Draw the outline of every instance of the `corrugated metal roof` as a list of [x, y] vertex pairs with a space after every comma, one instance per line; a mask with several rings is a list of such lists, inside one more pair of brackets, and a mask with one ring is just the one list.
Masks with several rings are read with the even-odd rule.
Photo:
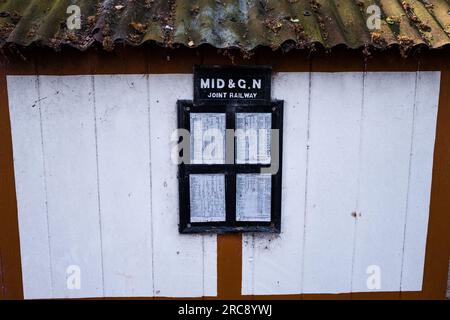
[[[65, 43], [83, 50], [98, 42], [106, 49], [112, 49], [117, 42], [125, 42], [136, 46], [151, 40], [169, 48], [178, 44], [194, 47], [206, 43], [218, 48], [238, 48], [247, 51], [259, 46], [267, 46], [275, 49], [281, 46], [305, 48], [320, 43], [327, 49], [342, 43], [354, 49], [370, 44], [378, 48], [398, 44], [405, 49], [421, 43], [436, 49], [450, 43], [450, 6], [448, 0], [278, 0], [259, 0], [99, 0], [0, 0], [0, 44], [10, 43], [26, 46], [34, 43], [57, 48]], [[66, 22], [68, 17], [67, 8], [74, 3], [81, 8], [82, 25], [80, 30], [68, 30]], [[372, 13], [367, 13], [367, 8], [376, 3], [381, 9], [381, 29], [370, 30], [366, 24]]]

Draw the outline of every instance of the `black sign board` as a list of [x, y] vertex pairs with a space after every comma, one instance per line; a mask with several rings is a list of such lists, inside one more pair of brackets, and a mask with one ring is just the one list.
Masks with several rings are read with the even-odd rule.
[[269, 105], [271, 101], [271, 66], [237, 66], [199, 65], [194, 67], [194, 98], [193, 105], [232, 104], [263, 105]]

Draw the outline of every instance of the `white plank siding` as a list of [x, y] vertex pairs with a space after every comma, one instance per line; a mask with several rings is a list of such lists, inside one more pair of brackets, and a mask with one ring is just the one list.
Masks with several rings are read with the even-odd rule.
[[52, 297], [52, 272], [48, 231], [45, 171], [41, 131], [41, 107], [37, 77], [8, 77], [8, 85], [10, 112], [14, 150], [14, 157], [16, 193], [18, 208], [20, 241], [22, 261], [23, 288], [25, 296], [37, 298]]
[[[153, 296], [152, 249], [152, 233], [150, 185], [149, 111], [148, 98], [149, 90], [146, 76], [97, 76], [93, 78], [95, 91], [98, 157], [99, 195], [100, 213], [102, 224], [102, 243], [104, 286], [104, 293], [106, 297], [123, 296]], [[129, 94], [123, 94], [125, 89]]]
[[[300, 291], [301, 285], [301, 267], [298, 263], [302, 259], [305, 187], [307, 126], [309, 95], [309, 74], [283, 73], [275, 75], [273, 83], [273, 95], [277, 98], [285, 99], [284, 108], [283, 159], [282, 196], [282, 233], [278, 236], [259, 234], [243, 236], [243, 275], [242, 294], [275, 294], [279, 292], [287, 293], [296, 293]], [[295, 125], [290, 121], [296, 121]]]
[[352, 261], [354, 230], [355, 221], [351, 214], [355, 211], [358, 169], [359, 139], [363, 82], [363, 73], [314, 73], [311, 78], [311, 93], [308, 173], [307, 178], [306, 210], [304, 242], [304, 251], [302, 259], [303, 269], [302, 293], [338, 292], [349, 292], [351, 287]]
[[[42, 118], [44, 155], [45, 159], [45, 172], [49, 226], [49, 235], [51, 250], [53, 297], [61, 298], [70, 297], [96, 297], [103, 296], [103, 284], [101, 250], [101, 234], [100, 227], [96, 159], [95, 121], [93, 91], [91, 78], [84, 76], [52, 77], [39, 77]], [[81, 284], [80, 290], [70, 290], [67, 285], [67, 269], [73, 265], [79, 267]]]
[[188, 235], [179, 235], [178, 230], [178, 224], [179, 220], [177, 166], [171, 162], [171, 150], [173, 146], [170, 140], [172, 131], [176, 128], [177, 118], [176, 105], [177, 99], [192, 99], [192, 75], [150, 75], [150, 114], [152, 178], [152, 199], [154, 243], [154, 287], [156, 296], [193, 296], [216, 295], [216, 236]]
[[[46, 76], [8, 76], [8, 82], [25, 298], [129, 296], [191, 297], [213, 296], [217, 294], [217, 259], [215, 235], [179, 235], [178, 230], [178, 195], [177, 166], [171, 162], [171, 135], [176, 126], [176, 99], [192, 99], [192, 74], [166, 75]], [[414, 291], [422, 288], [440, 72], [313, 73], [274, 73], [273, 82], [273, 98], [285, 100], [282, 200], [282, 233], [278, 235], [247, 234], [243, 235], [242, 294], [279, 294], [367, 292], [367, 268], [372, 265], [379, 266], [381, 273], [381, 291]], [[71, 265], [80, 266], [82, 288], [73, 291], [67, 287], [67, 268]]]
[[[261, 235], [246, 236], [243, 245], [243, 294], [331, 293], [381, 291], [404, 291], [421, 290], [428, 220], [439, 81], [440, 72], [409, 72], [404, 73], [380, 72], [364, 74], [346, 73], [340, 74], [312, 73], [309, 82], [303, 81], [306, 73], [290, 73], [294, 86], [282, 84], [282, 76], [274, 78], [274, 98], [286, 100], [283, 179], [291, 179], [292, 167], [301, 170], [302, 179], [290, 184], [292, 195], [283, 190], [282, 233], [268, 241]], [[369, 266], [379, 266], [381, 287], [376, 289], [367, 286]], [[289, 107], [300, 99], [302, 103], [299, 107], [310, 112], [292, 114]], [[307, 141], [299, 135], [294, 142], [288, 132], [302, 131], [308, 127]], [[299, 155], [294, 159], [287, 158], [287, 154], [307, 150], [307, 156]], [[286, 234], [296, 233], [294, 238], [287, 239]], [[309, 92], [309, 99], [305, 99], [305, 92]], [[281, 287], [280, 283], [291, 283]], [[300, 186], [305, 183], [306, 190]]]
[[353, 291], [367, 291], [368, 266], [375, 266], [380, 268], [381, 276], [381, 285], [378, 291], [399, 291], [403, 242], [403, 236], [406, 214], [411, 138], [412, 134], [416, 73], [370, 73], [366, 75], [363, 118], [359, 203], [357, 210], [361, 215], [357, 219], [353, 281]]
[[[176, 297], [216, 295], [216, 235], [178, 235], [177, 166], [170, 161], [171, 133], [176, 127], [176, 98], [189, 98], [192, 94], [192, 78], [186, 75], [159, 77], [136, 75], [121, 76], [95, 76], [61, 77], [57, 76], [23, 77], [10, 76], [8, 80], [19, 213], [25, 298], [160, 296]], [[67, 268], [72, 265], [79, 266], [81, 273], [81, 289], [67, 288]], [[179, 91], [174, 95], [172, 83]]]
[[401, 291], [420, 291], [422, 287], [428, 219], [430, 200], [431, 176], [433, 159], [435, 132], [438, 106], [440, 82], [440, 74], [436, 72], [419, 72], [417, 79], [413, 129], [412, 134], [412, 138], [408, 196], [404, 240], [401, 285]]

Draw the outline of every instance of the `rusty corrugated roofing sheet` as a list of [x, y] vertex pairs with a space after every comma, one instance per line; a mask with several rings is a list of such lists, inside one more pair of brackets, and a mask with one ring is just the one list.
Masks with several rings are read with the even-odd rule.
[[[34, 43], [57, 48], [65, 44], [84, 50], [99, 41], [105, 49], [112, 49], [117, 42], [125, 42], [137, 46], [149, 40], [170, 47], [179, 44], [194, 47], [206, 43], [218, 48], [238, 48], [247, 51], [259, 46], [278, 47], [283, 46], [304, 48], [320, 43], [327, 49], [342, 43], [352, 48], [358, 48], [368, 44], [378, 47], [386, 47], [395, 44], [408, 48], [422, 43], [431, 48], [439, 48], [449, 43], [450, 23], [450, 8], [448, 0], [270, 0], [100, 0], [0, 0], [0, 46], [9, 43], [27, 46]], [[81, 8], [81, 30], [68, 30], [66, 22], [68, 17], [67, 8], [74, 3]], [[366, 9], [375, 3], [382, 11], [380, 29], [370, 30], [366, 21], [373, 22], [371, 12]]]

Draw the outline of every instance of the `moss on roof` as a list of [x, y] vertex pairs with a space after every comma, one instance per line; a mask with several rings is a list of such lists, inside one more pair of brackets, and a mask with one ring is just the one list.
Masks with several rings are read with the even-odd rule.
[[[421, 44], [435, 49], [450, 43], [450, 7], [447, 0], [253, 0], [49, 0], [0, 0], [0, 46], [14, 44], [24, 46], [34, 44], [56, 48], [66, 44], [83, 50], [99, 42], [105, 49], [112, 49], [117, 42], [138, 46], [148, 41], [152, 41], [167, 47], [182, 45], [194, 47], [207, 43], [217, 48], [238, 48], [247, 52], [259, 46], [307, 48], [320, 44], [327, 49], [343, 43], [351, 48], [359, 48], [369, 45], [382, 48], [397, 44], [406, 49]], [[81, 8], [81, 29], [69, 30], [66, 23], [68, 17], [67, 8], [74, 3]], [[367, 25], [373, 13], [367, 10], [374, 3], [381, 9], [380, 29], [370, 30]]]

